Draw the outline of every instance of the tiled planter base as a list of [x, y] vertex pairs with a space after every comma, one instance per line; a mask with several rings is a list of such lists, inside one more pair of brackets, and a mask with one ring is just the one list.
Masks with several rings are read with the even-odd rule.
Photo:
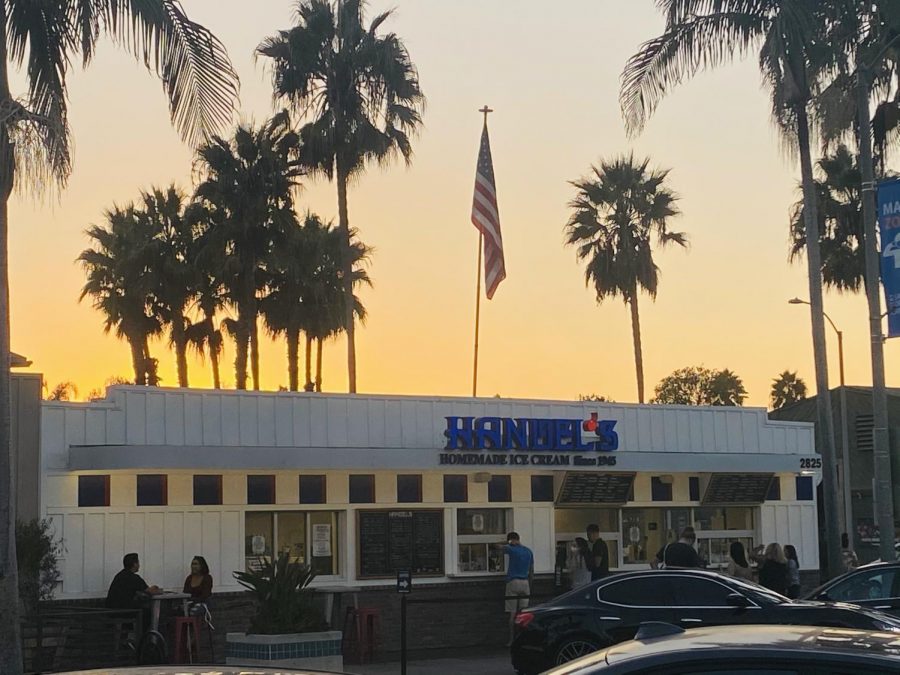
[[239, 633], [227, 633], [226, 663], [233, 665], [250, 665], [304, 668], [343, 671], [343, 660], [341, 650], [342, 633], [338, 630], [325, 632], [277, 635], [262, 635]]

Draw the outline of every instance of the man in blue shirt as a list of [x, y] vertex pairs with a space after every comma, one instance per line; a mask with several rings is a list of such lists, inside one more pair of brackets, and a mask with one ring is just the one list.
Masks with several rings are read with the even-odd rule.
[[530, 594], [530, 582], [533, 571], [533, 553], [529, 548], [521, 544], [519, 534], [513, 531], [507, 535], [507, 545], [502, 545], [504, 553], [508, 556], [505, 593], [505, 609], [509, 616], [509, 641], [506, 646], [511, 646], [514, 635], [515, 619], [518, 611], [527, 607]]

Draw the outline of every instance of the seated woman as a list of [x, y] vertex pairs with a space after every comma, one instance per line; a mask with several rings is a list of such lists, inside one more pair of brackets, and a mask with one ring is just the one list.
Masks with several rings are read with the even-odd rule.
[[212, 593], [213, 580], [210, 574], [208, 565], [204, 557], [200, 556], [196, 556], [192, 559], [191, 566], [191, 574], [187, 576], [184, 583], [183, 592], [190, 595], [192, 603], [203, 603], [207, 602]]

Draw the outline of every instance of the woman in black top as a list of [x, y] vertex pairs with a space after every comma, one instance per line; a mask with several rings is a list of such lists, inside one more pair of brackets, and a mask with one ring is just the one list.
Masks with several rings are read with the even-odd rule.
[[787, 592], [789, 578], [788, 573], [788, 565], [781, 546], [777, 543], [770, 543], [766, 548], [763, 560], [758, 569], [759, 584], [784, 596]]

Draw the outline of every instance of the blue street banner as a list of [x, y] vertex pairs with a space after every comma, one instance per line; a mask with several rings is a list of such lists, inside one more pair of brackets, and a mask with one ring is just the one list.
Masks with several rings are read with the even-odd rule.
[[900, 337], [900, 179], [880, 182], [878, 189], [877, 208], [881, 247], [881, 273], [886, 299], [888, 322], [888, 337]]

